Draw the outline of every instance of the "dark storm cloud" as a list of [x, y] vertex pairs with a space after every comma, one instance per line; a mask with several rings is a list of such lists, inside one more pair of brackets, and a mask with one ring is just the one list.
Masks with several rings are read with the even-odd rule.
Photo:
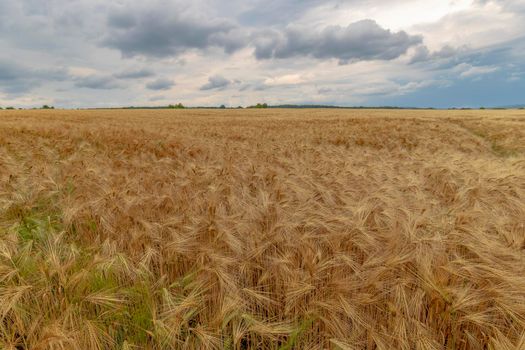
[[155, 75], [155, 74], [152, 70], [146, 69], [138, 69], [134, 70], [128, 70], [118, 73], [117, 72], [114, 76], [119, 79], [137, 79], [151, 77]]
[[202, 19], [181, 12], [175, 7], [152, 6], [144, 9], [130, 9], [108, 15], [108, 34], [101, 44], [111, 48], [118, 49], [126, 57], [141, 56], [161, 57], [174, 56], [191, 49], [199, 49], [203, 50], [212, 47], [218, 47], [229, 53], [233, 52], [245, 45], [245, 36], [234, 23], [227, 20], [210, 18]]
[[392, 60], [404, 54], [409, 48], [422, 42], [422, 37], [410, 35], [403, 31], [394, 33], [381, 27], [374, 20], [363, 20], [351, 24], [346, 27], [336, 26], [329, 26], [320, 31], [314, 31], [303, 28], [288, 28], [280, 32], [274, 30], [260, 33], [255, 40], [255, 54], [258, 59], [280, 58], [281, 59], [299, 56], [309, 56], [321, 59], [337, 59], [342, 63], [361, 60]]
[[108, 90], [122, 88], [116, 79], [111, 76], [93, 75], [88, 76], [76, 78], [75, 86], [79, 88], [85, 88], [103, 90]]
[[208, 78], [208, 82], [199, 89], [203, 91], [217, 89], [222, 89], [226, 87], [232, 83], [231, 81], [219, 75], [217, 75]]
[[168, 90], [176, 84], [172, 81], [173, 80], [160, 78], [147, 84], [146, 86], [148, 89], [157, 91], [162, 90]]

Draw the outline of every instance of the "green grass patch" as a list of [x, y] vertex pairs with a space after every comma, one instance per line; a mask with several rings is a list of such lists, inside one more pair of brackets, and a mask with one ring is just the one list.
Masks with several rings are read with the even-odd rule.
[[290, 350], [295, 349], [297, 344], [304, 333], [306, 331], [312, 326], [315, 321], [315, 318], [310, 318], [303, 320], [289, 336], [287, 342], [278, 349], [281, 350]]

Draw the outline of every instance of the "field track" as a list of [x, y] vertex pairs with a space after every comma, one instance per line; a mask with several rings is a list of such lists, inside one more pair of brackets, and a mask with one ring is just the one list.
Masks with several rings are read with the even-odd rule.
[[446, 111], [400, 110], [266, 110], [178, 110], [0, 111], [0, 349], [486, 349], [525, 349], [525, 110]]

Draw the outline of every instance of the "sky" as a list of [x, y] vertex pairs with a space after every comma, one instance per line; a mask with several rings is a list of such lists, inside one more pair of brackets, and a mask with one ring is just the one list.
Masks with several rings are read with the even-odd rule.
[[245, 106], [258, 103], [279, 104], [321, 104], [347, 106], [456, 107], [489, 107], [525, 104], [525, 0], [198, 0], [186, 1], [170, 0], [0, 0], [0, 106], [37, 107], [46, 104], [61, 108], [136, 106], [157, 106], [179, 103], [189, 106]]

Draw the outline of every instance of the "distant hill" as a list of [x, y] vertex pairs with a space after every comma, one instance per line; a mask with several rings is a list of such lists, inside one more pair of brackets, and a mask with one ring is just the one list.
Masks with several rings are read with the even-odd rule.
[[504, 106], [501, 108], [516, 109], [523, 109], [525, 108], [525, 104], [519, 104], [515, 105]]
[[417, 109], [414, 107], [408, 107], [386, 106], [376, 106], [372, 107], [362, 106], [357, 106], [347, 107], [331, 105], [301, 105], [287, 104], [283, 104], [285, 105], [280, 105], [268, 106], [268, 108], [294, 108], [299, 109], [308, 108], [312, 108], [335, 109]]
[[[261, 108], [271, 108], [294, 109], [435, 109], [430, 107], [425, 108], [411, 107], [385, 106], [355, 106], [347, 107], [331, 105], [304, 105], [285, 104], [281, 105], [268, 105], [264, 107], [258, 107]], [[86, 108], [95, 110], [102, 109], [175, 109], [171, 106], [125, 106], [123, 107], [108, 107]], [[177, 108], [192, 109], [228, 109], [251, 108], [258, 108], [254, 106], [242, 107], [237, 107], [233, 106], [231, 107], [227, 107], [219, 106], [221, 107], [209, 106], [194, 106], [192, 107], [186, 106], [182, 107]]]
[[292, 104], [270, 105], [251, 106], [243, 107], [239, 106], [237, 107], [233, 106], [229, 107], [221, 106], [184, 106], [181, 104], [176, 105], [162, 106], [131, 106], [117, 107], [85, 108], [88, 109], [228, 109], [251, 108], [264, 108], [273, 109], [277, 108], [286, 109], [397, 109], [402, 110], [406, 109], [419, 110], [427, 110], [440, 109], [459, 110], [496, 109], [525, 109], [525, 104], [520, 104], [495, 107], [481, 107], [477, 108], [473, 107], [454, 107], [444, 108], [422, 107], [411, 107], [389, 106], [347, 106], [308, 104]]

